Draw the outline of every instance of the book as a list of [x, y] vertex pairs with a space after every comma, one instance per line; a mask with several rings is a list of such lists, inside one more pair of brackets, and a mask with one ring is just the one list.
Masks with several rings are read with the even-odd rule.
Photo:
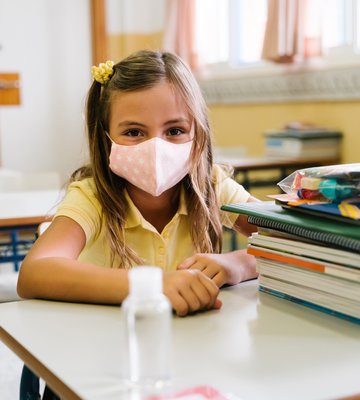
[[288, 129], [289, 130], [277, 131], [271, 131], [265, 132], [265, 152], [267, 156], [282, 157], [296, 157], [307, 158], [311, 157], [322, 158], [336, 158], [340, 156], [340, 141], [342, 137], [342, 132], [332, 131], [321, 129], [312, 129], [308, 130]]
[[356, 253], [360, 253], [360, 230], [357, 226], [341, 222], [333, 221], [329, 219], [318, 218], [308, 215], [290, 212], [284, 209], [273, 201], [264, 201], [260, 202], [255, 202], [226, 204], [221, 207], [222, 210], [247, 215], [249, 223], [258, 226], [285, 232], [290, 234], [338, 248], [345, 249]]
[[304, 141], [288, 138], [286, 139], [267, 139], [265, 145], [265, 155], [268, 157], [280, 157], [287, 158], [291, 157], [304, 159], [306, 158], [329, 159], [340, 157], [340, 152], [339, 141], [336, 139], [316, 139]]
[[274, 157], [290, 157], [313, 158], [336, 158], [340, 156], [340, 141], [342, 137], [342, 132], [332, 131], [321, 129], [313, 129], [289, 129], [281, 131], [269, 131], [265, 132], [265, 152], [267, 156]]
[[[340, 204], [336, 203], [328, 203], [324, 204], [303, 204], [295, 206], [290, 205], [286, 204], [281, 204], [282, 207], [294, 212], [299, 212], [318, 217], [327, 218], [332, 219], [336, 221], [348, 223], [360, 226], [360, 218], [351, 218], [350, 216], [346, 216], [342, 214], [340, 208], [339, 209]], [[352, 204], [359, 208], [360, 208], [360, 201]]]
[[289, 254], [283, 252], [270, 249], [264, 249], [260, 247], [253, 246], [249, 246], [246, 253], [253, 255], [258, 258], [262, 258], [285, 264], [287, 264], [301, 268], [323, 273], [358, 282], [360, 282], [359, 277], [360, 270], [355, 268], [345, 267], [341, 265], [310, 259], [312, 258], [298, 256]]
[[277, 195], [269, 195], [268, 197], [275, 199], [275, 203], [286, 209], [296, 212], [299, 212], [318, 217], [333, 219], [337, 221], [353, 224], [360, 226], [360, 198], [349, 201], [338, 203], [328, 203], [313, 201], [308, 201], [308, 202], [300, 200], [285, 194], [281, 194]]
[[257, 259], [257, 270], [261, 276], [266, 276], [280, 281], [284, 281], [314, 289], [319, 290], [342, 297], [356, 301], [360, 305], [360, 287], [359, 283], [344, 279], [340, 279], [333, 276], [293, 266], [283, 263], [279, 263], [264, 259]]
[[295, 129], [273, 130], [269, 130], [265, 132], [265, 136], [269, 138], [294, 138], [306, 141], [307, 140], [311, 139], [338, 138], [336, 139], [342, 138], [342, 132], [338, 131], [330, 130], [325, 128], [321, 128], [311, 127], [312, 128], [300, 129]]
[[221, 206], [223, 210], [247, 215], [248, 221], [258, 227], [258, 233], [254, 233], [249, 239], [247, 252], [255, 256], [259, 278], [259, 289], [264, 292], [360, 324], [360, 230], [358, 226], [342, 221], [338, 221], [290, 211], [271, 201], [236, 204], [229, 204]]
[[[263, 279], [259, 286], [259, 290], [265, 293], [267, 293], [283, 299], [326, 313], [355, 323], [360, 324], [360, 315], [359, 311], [355, 306], [355, 311], [352, 305], [344, 304], [337, 305], [335, 310], [333, 303], [333, 296], [330, 295], [324, 296], [316, 296], [311, 289], [305, 293], [299, 294], [295, 285], [288, 284], [282, 285], [278, 285], [276, 280], [272, 280], [269, 278]], [[317, 301], [317, 297], [322, 298]]]
[[346, 267], [341, 265], [314, 260], [310, 258], [293, 255], [289, 255], [280, 251], [268, 249], [262, 249], [261, 247], [249, 246], [247, 250], [248, 253], [258, 258], [262, 258], [284, 264], [292, 265], [297, 267], [327, 274], [360, 283], [360, 270], [355, 268]]
[[279, 237], [275, 235], [267, 234], [262, 234], [258, 232], [251, 235], [248, 240], [248, 245], [258, 246], [267, 249], [271, 249], [302, 256], [309, 257], [314, 260], [325, 261], [333, 263], [337, 263], [344, 266], [348, 266], [358, 268], [360, 274], [360, 255], [355, 253], [312, 243], [304, 242], [294, 237], [291, 238]]

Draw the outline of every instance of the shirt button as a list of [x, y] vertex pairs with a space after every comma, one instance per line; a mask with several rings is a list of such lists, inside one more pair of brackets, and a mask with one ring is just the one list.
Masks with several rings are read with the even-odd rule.
[[164, 255], [165, 251], [164, 247], [159, 247], [158, 252], [159, 254]]

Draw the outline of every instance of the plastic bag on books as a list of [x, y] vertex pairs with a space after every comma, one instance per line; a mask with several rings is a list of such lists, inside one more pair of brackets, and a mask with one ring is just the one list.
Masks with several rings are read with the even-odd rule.
[[360, 163], [344, 164], [309, 168], [297, 170], [277, 184], [285, 193], [296, 196], [301, 199], [315, 200], [338, 203], [344, 200], [352, 198], [360, 198]]

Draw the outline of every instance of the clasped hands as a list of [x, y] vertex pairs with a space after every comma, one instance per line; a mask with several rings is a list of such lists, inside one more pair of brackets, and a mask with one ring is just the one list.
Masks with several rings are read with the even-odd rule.
[[178, 316], [182, 316], [202, 310], [213, 309], [219, 309], [222, 304], [218, 298], [219, 288], [226, 284], [232, 285], [238, 283], [244, 279], [244, 264], [248, 256], [244, 255], [244, 250], [239, 250], [233, 252], [221, 254], [196, 254], [186, 259], [177, 267], [177, 271], [164, 273], [164, 292], [170, 300], [173, 308]]

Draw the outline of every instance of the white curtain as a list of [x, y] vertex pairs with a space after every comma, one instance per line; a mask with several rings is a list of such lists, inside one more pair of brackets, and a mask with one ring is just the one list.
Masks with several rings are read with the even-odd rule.
[[320, 56], [322, 52], [321, 40], [319, 6], [319, 1], [315, 0], [268, 0], [268, 16], [264, 40], [262, 55], [263, 59], [279, 63], [292, 63], [316, 56]]

